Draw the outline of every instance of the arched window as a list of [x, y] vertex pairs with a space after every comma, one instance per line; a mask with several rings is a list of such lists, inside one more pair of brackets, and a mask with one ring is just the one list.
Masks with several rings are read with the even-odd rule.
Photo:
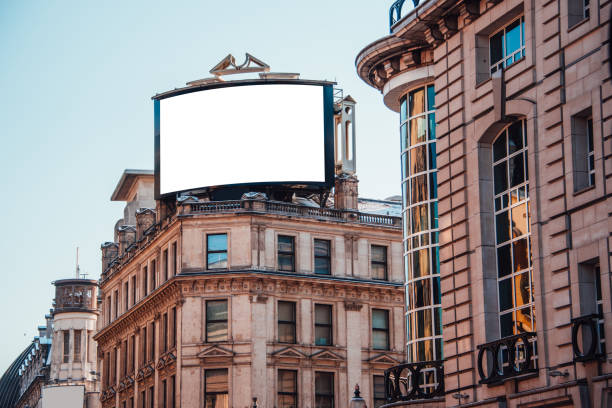
[[505, 337], [525, 332], [535, 332], [536, 324], [531, 249], [529, 207], [529, 181], [527, 163], [527, 152], [528, 152], [525, 121], [521, 120], [514, 123], [502, 131], [494, 141], [492, 152], [494, 197], [495, 241], [498, 289], [500, 337]]

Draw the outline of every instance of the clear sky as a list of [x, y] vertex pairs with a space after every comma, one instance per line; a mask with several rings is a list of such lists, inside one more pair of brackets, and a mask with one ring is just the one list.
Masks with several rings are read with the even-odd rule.
[[398, 116], [383, 106], [381, 94], [358, 79], [353, 61], [361, 48], [388, 33], [388, 9], [392, 0], [230, 1], [37, 1], [5, 0], [0, 2], [0, 118], [2, 144], [0, 150], [0, 211], [3, 229], [0, 239], [3, 278], [0, 287], [0, 375], [32, 339], [49, 310], [54, 295], [51, 281], [74, 276], [76, 246], [80, 246], [81, 270], [96, 280], [100, 276], [100, 243], [113, 239], [113, 225], [122, 215], [123, 203], [110, 203], [110, 196], [124, 168], [153, 169], [153, 94], [183, 86], [188, 81], [210, 76], [208, 71], [230, 52], [241, 63], [246, 51], [269, 64], [273, 72], [300, 72], [302, 78], [336, 80], [341, 88], [356, 99], [357, 163], [361, 197], [382, 198], [400, 193]]

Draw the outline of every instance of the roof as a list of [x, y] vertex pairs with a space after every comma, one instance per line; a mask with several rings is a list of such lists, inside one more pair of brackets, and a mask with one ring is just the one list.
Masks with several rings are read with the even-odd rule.
[[5, 372], [0, 379], [0, 408], [12, 408], [19, 397], [20, 389], [20, 381], [19, 370], [29, 354], [35, 346], [33, 342], [26, 347], [26, 348], [14, 361]]
[[127, 195], [133, 186], [136, 180], [141, 177], [154, 178], [154, 170], [132, 169], [126, 169], [122, 175], [111, 197], [111, 201], [127, 201]]

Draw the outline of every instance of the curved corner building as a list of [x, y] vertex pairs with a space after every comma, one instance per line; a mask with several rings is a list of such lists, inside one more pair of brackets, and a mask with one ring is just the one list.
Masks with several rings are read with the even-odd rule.
[[366, 46], [355, 58], [359, 78], [382, 93], [384, 105], [398, 113], [401, 153], [407, 337], [406, 361], [385, 371], [385, 405], [456, 406], [485, 407], [612, 406], [612, 347], [606, 344], [612, 337], [611, 270], [612, 226], [612, 95], [609, 45], [610, 3], [602, 0], [395, 0], [388, 11], [390, 34]]

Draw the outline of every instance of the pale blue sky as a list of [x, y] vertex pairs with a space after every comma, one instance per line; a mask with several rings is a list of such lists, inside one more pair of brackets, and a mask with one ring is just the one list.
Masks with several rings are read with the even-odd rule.
[[188, 81], [209, 76], [208, 70], [230, 52], [241, 62], [246, 51], [269, 64], [274, 72], [301, 72], [302, 78], [337, 80], [341, 88], [357, 100], [357, 162], [361, 196], [381, 198], [400, 193], [398, 117], [383, 106], [380, 93], [359, 80], [353, 63], [359, 50], [388, 33], [388, 8], [392, 1], [339, 0], [333, 1], [128, 1], [41, 1], [1, 0], [0, 7], [0, 119], [2, 143], [0, 150], [0, 210], [3, 229], [0, 240], [0, 255], [3, 264], [0, 302], [2, 335], [0, 339], [0, 375], [31, 340], [53, 301], [52, 280], [74, 276], [75, 246], [81, 247], [81, 269], [97, 280], [100, 270], [100, 243], [112, 239], [114, 222], [122, 215], [123, 204], [108, 200], [124, 168], [153, 168], [153, 113], [152, 94], [183, 86]]

